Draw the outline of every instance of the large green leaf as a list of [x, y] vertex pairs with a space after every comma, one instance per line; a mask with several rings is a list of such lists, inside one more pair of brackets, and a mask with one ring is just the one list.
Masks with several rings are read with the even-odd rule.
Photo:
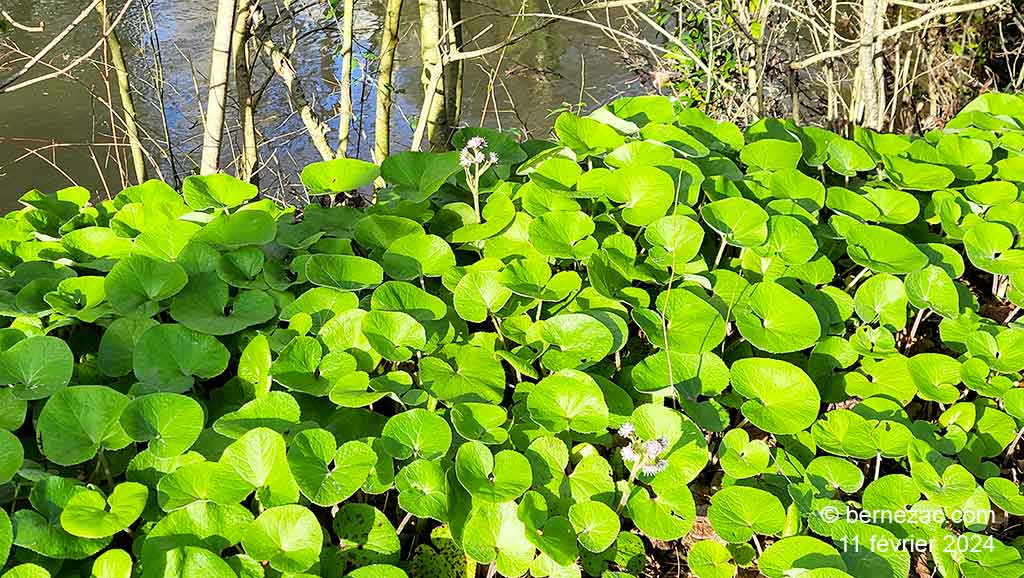
[[43, 452], [48, 459], [56, 464], [68, 466], [82, 463], [94, 457], [101, 448], [113, 450], [124, 448], [130, 441], [119, 423], [120, 415], [129, 402], [128, 397], [106, 386], [73, 386], [62, 390], [47, 400], [39, 416], [38, 429], [42, 442]]
[[394, 187], [399, 195], [414, 202], [418, 202], [428, 198], [437, 191], [448, 178], [461, 170], [458, 152], [439, 154], [410, 151], [404, 151], [387, 157], [381, 164], [380, 171], [383, 178]]
[[120, 417], [120, 423], [129, 437], [138, 442], [149, 442], [149, 449], [156, 457], [167, 458], [179, 455], [188, 450], [199, 437], [203, 429], [205, 417], [202, 407], [193, 398], [171, 393], [154, 393], [133, 399], [124, 408]]
[[227, 174], [221, 173], [206, 175], [193, 175], [185, 178], [182, 185], [182, 190], [185, 201], [193, 210], [200, 211], [221, 208], [234, 208], [258, 195], [258, 188], [254, 185]]
[[267, 509], [260, 514], [249, 527], [242, 538], [242, 544], [247, 554], [258, 560], [267, 561], [272, 568], [285, 572], [302, 572], [310, 568], [319, 558], [323, 542], [323, 535], [319, 521], [311, 511], [301, 505], [284, 505]]
[[376, 165], [356, 159], [340, 158], [332, 160], [313, 163], [305, 167], [302, 171], [300, 177], [303, 184], [311, 194], [329, 194], [349, 192], [369, 185], [379, 176], [380, 171]]
[[383, 281], [383, 268], [374, 261], [360, 257], [348, 255], [337, 255], [320, 254], [311, 256], [303, 262], [304, 266], [301, 272], [315, 285], [349, 291], [355, 291], [378, 285]]
[[725, 241], [732, 245], [743, 247], [757, 247], [766, 241], [768, 236], [768, 214], [757, 204], [747, 199], [740, 197], [732, 197], [712, 202], [701, 208], [701, 215], [706, 223], [722, 236]]
[[95, 539], [108, 537], [127, 528], [138, 519], [144, 509], [149, 496], [149, 490], [141, 484], [133, 482], [124, 482], [115, 487], [108, 498], [93, 489], [76, 493], [68, 501], [61, 515], [61, 526], [72, 535], [84, 538]]
[[608, 409], [602, 392], [595, 381], [587, 374], [573, 369], [563, 369], [540, 381], [530, 392], [527, 397], [527, 406], [532, 419], [549, 431], [556, 433], [571, 429], [580, 433], [596, 433], [606, 429], [608, 422]]
[[807, 349], [816, 343], [821, 333], [821, 326], [814, 309], [810, 304], [781, 285], [773, 282], [762, 282], [753, 285], [748, 296], [734, 312], [738, 330], [753, 346], [770, 353], [787, 353]]
[[230, 353], [216, 338], [176, 324], [162, 324], [151, 327], [143, 333], [136, 345], [133, 354], [134, 375], [151, 391], [164, 391], [174, 393], [183, 393], [192, 387], [196, 378], [209, 379], [220, 375], [227, 367]]
[[741, 407], [744, 416], [759, 428], [774, 434], [794, 434], [810, 426], [819, 414], [820, 395], [815, 385], [802, 369], [785, 361], [765, 358], [749, 358], [736, 361], [730, 369], [733, 388], [741, 395], [749, 399]]
[[43, 399], [60, 391], [70, 382], [74, 367], [73, 355], [67, 344], [59, 338], [47, 336], [34, 336], [15, 343], [12, 347], [0, 352], [0, 383], [13, 385], [13, 395], [16, 399], [27, 400]]

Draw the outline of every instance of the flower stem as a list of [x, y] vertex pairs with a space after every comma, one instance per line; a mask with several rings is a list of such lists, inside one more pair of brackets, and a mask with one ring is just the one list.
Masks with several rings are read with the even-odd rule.
[[625, 506], [628, 501], [630, 494], [629, 489], [635, 480], [640, 467], [641, 460], [638, 460], [630, 470], [630, 475], [627, 482], [627, 486], [626, 490], [622, 492], [622, 495], [616, 509], [616, 514], [619, 514]]

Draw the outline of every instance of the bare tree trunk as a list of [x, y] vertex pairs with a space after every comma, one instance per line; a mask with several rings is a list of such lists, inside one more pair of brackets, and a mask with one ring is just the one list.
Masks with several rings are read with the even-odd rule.
[[217, 172], [219, 168], [219, 159], [224, 126], [226, 98], [231, 56], [231, 44], [234, 26], [236, 0], [218, 0], [209, 79], [209, 90], [200, 171], [203, 175]]
[[[460, 59], [446, 65], [445, 89], [445, 112], [447, 127], [449, 133], [457, 126], [461, 119], [462, 111], [464, 60]], [[461, 0], [444, 0], [443, 5], [448, 9], [444, 11], [448, 17], [448, 55], [456, 54], [462, 49], [464, 44], [462, 27], [460, 23], [462, 19]]]
[[110, 29], [111, 23], [105, 1], [101, 1], [96, 8], [99, 13], [103, 30], [110, 30], [107, 41], [111, 58], [111, 62], [116, 74], [126, 133], [131, 152], [136, 182], [141, 184], [146, 178], [146, 168], [144, 152], [139, 135], [137, 123], [137, 117], [126, 64], [122, 48], [115, 30]]
[[[835, 70], [829, 65], [826, 69], [827, 109], [827, 119], [829, 122], [829, 128], [835, 129], [838, 117], [838, 100], [839, 92], [835, 84]], [[837, 22], [837, 14], [838, 0], [831, 0], [830, 4], [828, 36], [828, 47], [829, 51], [836, 51]]]
[[884, 22], [885, 0], [863, 0], [861, 16], [861, 28], [858, 55], [858, 66], [856, 72], [856, 84], [854, 92], [853, 120], [868, 128], [877, 129], [881, 127], [882, 105], [879, 101], [881, 63], [876, 63], [877, 48], [880, 43], [881, 26]]
[[237, 175], [242, 180], [251, 181], [258, 159], [254, 113], [254, 101], [251, 86], [251, 73], [249, 63], [250, 14], [251, 0], [239, 0], [236, 14], [232, 39], [232, 56], [235, 72], [235, 81], [240, 120], [242, 125], [242, 149], [238, 164]]
[[390, 115], [393, 98], [392, 76], [395, 54], [397, 46], [402, 0], [387, 0], [385, 15], [383, 26], [377, 83], [377, 94], [375, 120], [375, 131], [374, 160], [379, 163], [387, 157], [390, 151]]
[[444, 128], [446, 124], [446, 102], [444, 82], [431, 82], [431, 76], [441, 61], [442, 24], [439, 0], [419, 0], [421, 64], [422, 62], [421, 85], [424, 91], [434, 90], [433, 97], [429, 100], [430, 106], [421, 113], [427, 114], [427, 137], [433, 149], [443, 148], [446, 137]]
[[339, 122], [339, 141], [337, 151], [338, 156], [343, 157], [347, 155], [353, 112], [352, 93], [352, 69], [354, 0], [344, 0], [343, 22], [341, 27], [342, 43], [342, 65], [340, 83]]
[[885, 60], [882, 56], [883, 52], [883, 40], [880, 35], [886, 30], [886, 18], [888, 0], [878, 0], [879, 4], [876, 11], [876, 19], [874, 27], [875, 33], [873, 51], [875, 56], [873, 69], [874, 81], [877, 91], [875, 98], [877, 114], [875, 121], [875, 125], [870, 128], [877, 130], [883, 130], [887, 106], [885, 75]]
[[[764, 39], [767, 32], [763, 24], [767, 17], [766, 11], [771, 7], [771, 2], [764, 2], [762, 6], [755, 14], [745, 2], [737, 2], [735, 14], [739, 23], [747, 32], [746, 36], [752, 40], [744, 50], [743, 63], [747, 68], [746, 72], [747, 94], [745, 99], [749, 120], [754, 121], [764, 116], [763, 83], [762, 74], [763, 65]], [[763, 25], [755, 26], [759, 21]]]

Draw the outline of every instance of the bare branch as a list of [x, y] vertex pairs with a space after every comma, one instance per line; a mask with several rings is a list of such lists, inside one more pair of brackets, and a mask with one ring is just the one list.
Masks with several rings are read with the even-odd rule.
[[10, 92], [9, 87], [25, 74], [41, 60], [79, 25], [89, 16], [101, 0], [92, 0], [88, 6], [76, 16], [74, 20], [58, 34], [48, 43], [20, 69], [10, 78], [0, 85], [0, 91], [5, 92]]
[[38, 26], [31, 26], [23, 24], [14, 19], [6, 10], [0, 10], [0, 14], [14, 27], [22, 31], [35, 33], [37, 32], [45, 32], [44, 22], [41, 21]]
[[326, 138], [327, 126], [319, 119], [309, 103], [300, 84], [297, 80], [295, 70], [288, 55], [283, 52], [268, 35], [264, 35], [259, 41], [264, 51], [269, 58], [275, 71], [285, 84], [289, 91], [290, 98], [294, 107], [297, 111], [315, 147], [323, 160], [334, 160], [335, 152], [328, 143]]
[[[1008, 4], [1009, 0], [984, 0], [976, 2], [956, 5], [944, 5], [945, 7], [928, 13], [895, 27], [886, 30], [880, 34], [877, 40], [882, 41], [899, 36], [907, 32], [920, 28], [932, 20], [945, 16], [961, 13], [981, 10], [1002, 4]], [[861, 44], [853, 44], [843, 48], [820, 53], [801, 61], [789, 64], [792, 69], [799, 70], [825, 61], [844, 56], [858, 50]]]
[[[115, 29], [133, 4], [133, 0], [127, 0], [112, 22], [109, 29], [103, 31], [100, 38], [87, 52], [71, 61], [68, 65], [61, 69], [16, 84], [12, 84], [40, 60], [60, 41], [60, 35], [43, 49], [12, 78], [0, 87], [0, 94], [12, 92], [62, 75], [73, 69], [90, 58], [103, 46], [111, 32]], [[78, 24], [73, 23], [61, 33], [65, 36]], [[91, 10], [102, 0], [94, 0], [89, 9]]]

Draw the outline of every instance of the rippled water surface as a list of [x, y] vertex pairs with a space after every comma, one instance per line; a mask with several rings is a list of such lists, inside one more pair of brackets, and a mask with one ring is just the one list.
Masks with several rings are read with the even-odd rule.
[[[103, 104], [110, 97], [101, 73], [102, 51], [97, 51], [90, 65], [76, 68], [73, 79], [62, 76], [0, 97], [0, 209], [15, 207], [17, 198], [31, 187], [49, 191], [75, 183], [89, 188], [101, 197], [120, 190], [128, 161], [126, 151], [111, 146], [110, 114]], [[508, 48], [502, 56], [497, 53], [466, 63], [464, 123], [520, 128], [533, 136], [545, 136], [554, 120], [551, 111], [569, 103], [602, 101], [635, 89], [635, 76], [623, 64], [611, 41], [594, 27], [558, 21]], [[187, 173], [197, 161], [201, 137], [201, 114], [216, 2], [191, 0], [134, 0], [118, 30], [137, 95], [136, 107], [149, 153], [161, 157], [160, 170], [167, 181]], [[318, 158], [303, 131], [278, 78], [257, 78], [254, 83], [263, 95], [258, 113], [264, 185], [280, 191], [294, 188], [299, 167]], [[325, 118], [331, 119], [336, 97], [331, 88], [339, 68], [336, 38], [327, 30], [316, 1], [297, 24], [303, 36], [293, 57], [305, 89]], [[24, 52], [32, 55], [89, 3], [85, 0], [1, 0], [4, 8], [22, 24], [45, 23], [45, 33], [32, 33], [12, 30], [0, 37], [0, 78], [5, 77], [25, 59], [8, 46], [13, 42]], [[362, 69], [373, 67], [383, 2], [357, 0], [356, 32], [358, 39], [354, 98], [358, 122], [353, 130], [351, 155], [368, 156], [368, 145], [372, 142], [373, 78]], [[407, 147], [422, 97], [419, 85], [416, 1], [406, 0], [395, 80], [400, 96], [393, 112], [393, 151]], [[463, 1], [465, 16], [471, 18], [466, 37], [477, 37], [473, 48], [493, 44], [507, 37], [514, 19], [495, 13], [512, 14], [520, 8], [519, 0]], [[92, 15], [53, 51], [47, 60], [54, 66], [62, 66], [90, 49], [98, 35], [97, 17]], [[162, 59], [163, 104], [154, 79], [156, 46]], [[234, 118], [230, 118], [224, 147], [234, 150], [238, 136]], [[526, 12], [547, 11], [547, 1], [529, 0]], [[165, 159], [168, 139], [176, 161], [174, 168]], [[50, 71], [41, 63], [27, 77]], [[165, 113], [170, 139], [165, 138], [161, 110]], [[519, 31], [537, 22], [528, 20], [518, 23]], [[111, 2], [110, 11], [115, 15], [123, 4]], [[277, 15], [272, 3], [266, 3], [268, 16]]]

